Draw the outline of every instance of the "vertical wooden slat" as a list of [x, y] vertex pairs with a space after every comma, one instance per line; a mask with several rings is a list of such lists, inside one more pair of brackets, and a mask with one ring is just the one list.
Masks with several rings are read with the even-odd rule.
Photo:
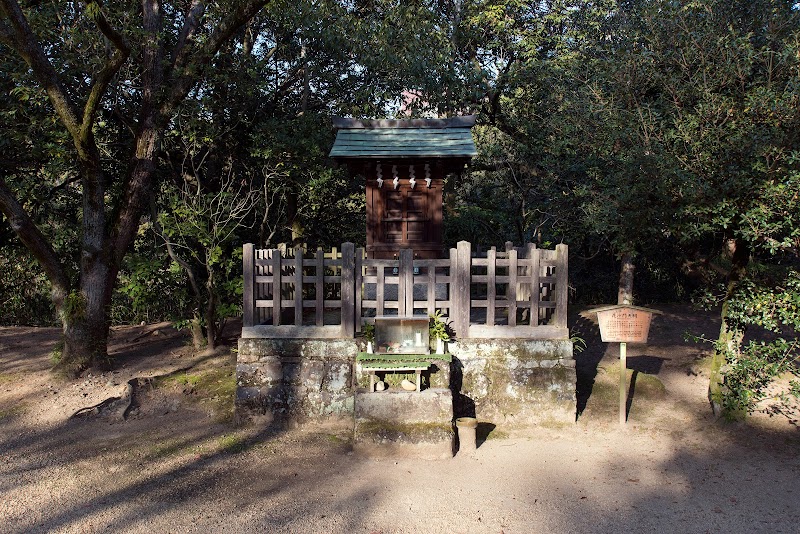
[[295, 318], [294, 322], [295, 326], [302, 326], [303, 312], [303, 269], [304, 249], [300, 247], [295, 248], [294, 270], [294, 314]]
[[315, 265], [315, 322], [316, 326], [324, 326], [324, 253], [321, 247], [316, 250]]
[[427, 268], [427, 305], [426, 305], [428, 316], [433, 315], [435, 312], [436, 297], [435, 286], [436, 281], [435, 278], [436, 267], [432, 265]]
[[243, 245], [243, 324], [246, 328], [254, 326], [255, 300], [254, 292], [255, 276], [255, 265], [254, 246], [251, 242]]
[[384, 315], [384, 299], [385, 277], [385, 267], [381, 265], [376, 266], [377, 272], [376, 299], [376, 315], [380, 316]]
[[455, 273], [456, 284], [454, 289], [455, 303], [455, 321], [458, 337], [467, 338], [470, 321], [470, 307], [471, 303], [470, 299], [471, 265], [471, 244], [466, 241], [460, 241], [457, 245], [457, 259]]
[[355, 252], [353, 243], [347, 242], [342, 244], [341, 296], [341, 317], [342, 337], [346, 338], [350, 338], [354, 337], [355, 331], [355, 280], [354, 273], [355, 267], [354, 256]]
[[528, 254], [531, 264], [529, 268], [530, 280], [530, 326], [534, 327], [539, 325], [539, 313], [540, 291], [539, 287], [540, 269], [540, 250], [536, 248], [536, 244], [528, 243]]
[[[272, 309], [264, 307], [265, 308], [257, 308], [256, 312], [258, 324], [265, 324], [270, 316]], [[270, 283], [257, 284], [257, 299], [265, 299], [270, 293]], [[256, 259], [269, 259], [269, 249], [260, 249], [256, 251]], [[257, 273], [265, 276], [270, 274], [269, 266], [267, 265], [256, 266]]]
[[486, 321], [487, 326], [494, 326], [495, 322], [496, 296], [496, 248], [492, 246], [488, 252], [487, 250], [487, 298]]
[[272, 250], [273, 301], [273, 325], [278, 327], [281, 323], [281, 291], [282, 279], [281, 281], [282, 255], [280, 249]]
[[407, 315], [413, 315], [413, 250], [409, 249], [401, 249], [399, 255], [399, 275], [398, 298], [398, 315], [402, 316]]
[[556, 301], [556, 326], [567, 328], [568, 281], [568, 245], [559, 243], [556, 247], [556, 289], [555, 293]]
[[361, 331], [362, 318], [363, 290], [363, 272], [364, 248], [357, 248], [355, 252], [355, 325], [357, 330]]
[[507, 297], [508, 299], [508, 326], [516, 326], [517, 304], [517, 279], [518, 273], [517, 250], [512, 247], [508, 252], [508, 266], [509, 280]]
[[455, 322], [455, 290], [456, 286], [455, 279], [455, 274], [457, 270], [457, 249], [452, 247], [449, 251], [449, 282], [447, 286], [447, 296], [450, 302], [450, 306], [447, 311], [447, 315]]

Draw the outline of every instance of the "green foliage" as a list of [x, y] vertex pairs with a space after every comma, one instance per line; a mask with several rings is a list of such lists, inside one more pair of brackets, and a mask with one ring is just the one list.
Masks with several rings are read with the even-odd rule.
[[63, 316], [73, 319], [80, 319], [85, 317], [86, 309], [86, 298], [85, 294], [79, 291], [73, 291], [64, 298], [62, 309]]
[[430, 314], [429, 333], [429, 338], [432, 340], [440, 339], [444, 341], [450, 341], [450, 336], [448, 332], [448, 325], [443, 318], [441, 310], [437, 310], [434, 314]]
[[0, 281], [0, 325], [11, 325], [53, 326], [56, 322], [56, 315], [50, 295], [51, 286], [37, 264], [20, 249], [9, 245], [0, 247]]
[[[796, 361], [800, 354], [800, 345], [796, 339], [790, 341], [780, 338], [770, 342], [750, 342], [740, 351], [735, 352], [718, 345], [717, 350], [723, 351], [726, 357], [726, 362], [721, 369], [724, 379], [720, 397], [716, 400], [721, 403], [727, 417], [734, 419], [756, 410], [758, 403], [766, 398], [770, 387], [776, 379], [787, 373], [800, 377]], [[786, 402], [789, 396], [800, 400], [798, 387], [800, 383], [797, 379], [790, 381], [790, 389], [777, 396], [777, 401]]]
[[363, 324], [361, 330], [364, 337], [366, 341], [374, 342], [375, 336], [375, 325], [371, 323]]
[[51, 363], [55, 366], [61, 363], [63, 354], [64, 346], [64, 340], [59, 340], [55, 345], [50, 354]]
[[175, 264], [162, 257], [156, 256], [154, 250], [143, 250], [130, 255], [126, 258], [112, 302], [111, 319], [115, 324], [134, 324], [142, 322], [157, 322], [174, 319], [183, 315], [188, 304], [188, 296], [185, 281], [180, 271], [173, 268]]
[[[724, 340], [714, 341], [715, 350], [725, 359], [719, 371], [724, 378], [723, 386], [713, 399], [723, 407], [725, 415], [731, 418], [739, 418], [759, 408], [759, 404], [773, 390], [776, 379], [788, 375], [794, 376], [787, 390], [778, 392], [776, 398], [777, 404], [786, 406], [791, 398], [800, 398], [798, 386], [800, 349], [800, 273], [793, 269], [778, 271], [770, 270], [771, 280], [750, 278], [740, 282], [735, 291], [727, 300], [726, 323], [732, 332], [745, 332], [759, 327], [776, 335], [764, 340], [750, 340], [742, 346], [732, 346]], [[708, 294], [706, 302], [713, 303], [717, 300]], [[781, 283], [774, 283], [777, 276]]]

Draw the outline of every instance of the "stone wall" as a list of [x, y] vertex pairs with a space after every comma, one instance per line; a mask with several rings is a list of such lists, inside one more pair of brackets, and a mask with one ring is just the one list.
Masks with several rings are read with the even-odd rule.
[[467, 339], [449, 344], [448, 350], [453, 356], [451, 376], [455, 417], [477, 417], [479, 421], [492, 423], [498, 426], [513, 427], [574, 423], [576, 410], [576, 374], [571, 340]]
[[339, 339], [333, 340], [247, 339], [240, 339], [237, 366], [236, 416], [238, 421], [244, 422], [255, 417], [264, 417], [282, 422], [339, 421], [352, 424], [354, 405], [354, 360], [359, 348], [356, 340]]
[[[470, 416], [499, 427], [521, 427], [541, 425], [574, 423], [576, 406], [575, 386], [576, 378], [571, 342], [567, 340], [469, 339], [450, 343], [448, 348], [453, 357], [449, 372], [436, 372], [430, 379], [430, 387], [451, 389], [454, 417]], [[355, 355], [364, 348], [354, 339], [316, 340], [240, 339], [237, 366], [237, 390], [236, 407], [237, 419], [243, 422], [256, 416], [290, 422], [331, 421], [353, 424], [355, 395], [359, 378], [355, 371]]]

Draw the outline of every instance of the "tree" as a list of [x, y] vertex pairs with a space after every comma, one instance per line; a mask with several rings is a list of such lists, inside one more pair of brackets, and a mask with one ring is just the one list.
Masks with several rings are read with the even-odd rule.
[[[40, 263], [53, 289], [53, 301], [63, 323], [64, 341], [62, 367], [73, 371], [107, 362], [108, 309], [120, 265], [136, 233], [140, 217], [147, 207], [149, 194], [155, 180], [157, 151], [165, 129], [179, 104], [202, 77], [207, 64], [265, 4], [268, 0], [244, 0], [225, 7], [211, 6], [200, 0], [194, 0], [184, 13], [178, 5], [151, 0], [143, 0], [140, 10], [111, 10], [98, 1], [87, 1], [82, 9], [76, 2], [62, 7], [38, 7], [28, 13], [14, 0], [0, 1], [0, 43], [17, 53], [31, 70], [40, 89], [46, 93], [55, 114], [73, 142], [75, 166], [80, 176], [81, 214], [80, 257], [77, 275], [72, 276], [50, 241], [36, 225], [10, 184], [0, 177], [0, 208], [18, 236]], [[118, 119], [132, 131], [126, 145], [129, 164], [125, 172], [112, 167], [104, 160], [95, 134], [99, 127], [99, 115], [121, 114]], [[129, 87], [121, 74], [124, 67], [129, 78], [140, 77], [138, 87]], [[91, 54], [88, 62], [69, 61], [88, 50]], [[124, 93], [126, 107], [115, 106], [116, 93]], [[134, 19], [140, 18], [140, 28], [134, 29]], [[76, 64], [87, 66], [86, 72], [75, 68]], [[79, 52], [74, 45], [78, 41], [84, 46]]]

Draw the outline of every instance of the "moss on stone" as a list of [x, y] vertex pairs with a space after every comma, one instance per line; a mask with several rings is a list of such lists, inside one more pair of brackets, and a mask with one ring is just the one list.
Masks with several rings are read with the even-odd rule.
[[384, 421], [372, 421], [356, 424], [356, 439], [362, 440], [367, 437], [373, 441], [384, 441], [413, 443], [430, 442], [437, 442], [447, 439], [451, 439], [454, 433], [451, 424], [427, 422], [423, 423], [395, 423]]

